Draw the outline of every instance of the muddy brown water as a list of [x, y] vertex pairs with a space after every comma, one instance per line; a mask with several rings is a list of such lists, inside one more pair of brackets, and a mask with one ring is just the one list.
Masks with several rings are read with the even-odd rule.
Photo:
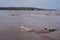
[[[0, 40], [60, 40], [60, 21], [60, 16], [52, 15], [48, 16], [44, 14], [46, 12], [47, 14], [46, 10], [45, 12], [43, 11], [24, 11], [16, 10], [18, 11], [12, 10], [8, 11], [7, 9], [6, 11], [0, 10]], [[38, 30], [43, 29], [46, 27], [49, 28], [54, 28], [59, 29], [58, 31], [57, 29], [57, 31], [45, 34], [43, 33], [44, 34], [39, 33], [27, 32], [19, 32], [18, 28], [22, 25], [26, 27]], [[52, 13], [52, 14], [54, 13], [50, 12], [48, 13]], [[43, 14], [42, 15], [42, 13], [43, 13]]]

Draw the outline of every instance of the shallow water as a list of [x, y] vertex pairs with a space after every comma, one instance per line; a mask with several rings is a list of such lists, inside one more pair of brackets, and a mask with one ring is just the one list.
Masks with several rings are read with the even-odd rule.
[[[42, 11], [16, 11], [12, 10], [8, 11], [9, 10], [4, 11], [0, 10], [0, 40], [60, 40], [60, 16], [59, 15], [55, 15], [55, 13], [59, 13], [60, 12], [56, 12]], [[40, 34], [32, 33], [26, 32], [28, 33], [22, 33], [18, 31], [18, 28], [22, 25], [26, 27], [38, 30], [45, 28], [45, 27], [50, 28], [54, 28], [59, 29], [57, 31], [47, 34]], [[50, 13], [52, 14], [49, 14]], [[47, 15], [48, 14], [50, 15]]]

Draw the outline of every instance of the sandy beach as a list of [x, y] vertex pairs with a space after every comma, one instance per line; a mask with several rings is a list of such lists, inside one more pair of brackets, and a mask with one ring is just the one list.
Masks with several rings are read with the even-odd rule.
[[[9, 10], [4, 11], [0, 10], [0, 40], [60, 40], [60, 18], [59, 14], [60, 12], [54, 11], [56, 12], [52, 11], [53, 12], [49, 11], [22, 11], [18, 10], [16, 11], [14, 10], [10, 11], [12, 10], [8, 11]], [[38, 30], [43, 29], [46, 27], [47, 28], [54, 28], [59, 29], [57, 31], [49, 33], [41, 33], [27, 32], [21, 32], [17, 29], [22, 25], [25, 26], [25, 27]], [[56, 14], [57, 14], [57, 15], [56, 16]]]

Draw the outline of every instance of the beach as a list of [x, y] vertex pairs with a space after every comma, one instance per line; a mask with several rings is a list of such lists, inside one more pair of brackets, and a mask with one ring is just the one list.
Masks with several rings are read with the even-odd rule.
[[[0, 10], [0, 40], [60, 40], [60, 12], [56, 11], [38, 11], [34, 10], [36, 11], [32, 11], [30, 10], [31, 11], [25, 10], [27, 11], [17, 10], [7, 10], [3, 11], [5, 10]], [[49, 33], [41, 33], [27, 32], [21, 32], [18, 30], [21, 25], [22, 27], [22, 25], [28, 28], [32, 29], [41, 30], [39, 29], [50, 28], [54, 28], [59, 29], [57, 31]]]

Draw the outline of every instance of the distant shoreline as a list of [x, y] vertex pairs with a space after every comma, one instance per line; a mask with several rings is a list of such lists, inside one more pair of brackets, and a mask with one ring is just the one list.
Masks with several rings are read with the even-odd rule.
[[58, 11], [54, 9], [46, 9], [40, 8], [28, 7], [0, 7], [0, 10], [35, 10], [46, 11]]

